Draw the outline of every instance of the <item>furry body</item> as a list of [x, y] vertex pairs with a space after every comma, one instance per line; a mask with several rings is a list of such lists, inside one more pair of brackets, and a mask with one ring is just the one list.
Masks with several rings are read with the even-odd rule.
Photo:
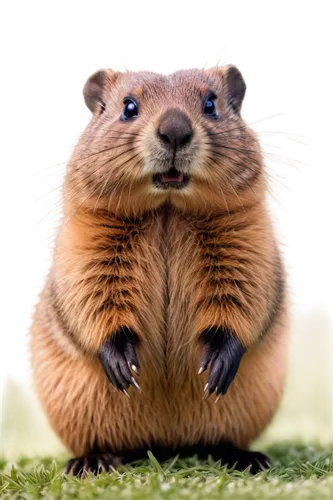
[[[200, 445], [214, 447], [225, 441], [245, 449], [261, 432], [271, 419], [281, 398], [286, 369], [287, 329], [287, 310], [284, 289], [284, 274], [265, 201], [265, 183], [260, 175], [252, 175], [251, 190], [242, 187], [235, 196], [230, 190], [217, 206], [213, 196], [206, 195], [213, 205], [192, 198], [188, 205], [182, 196], [156, 193], [135, 211], [134, 206], [140, 197], [133, 188], [133, 196], [120, 200], [118, 191], [101, 196], [89, 195], [84, 203], [82, 191], [73, 187], [73, 178], [79, 184], [77, 169], [78, 155], [75, 151], [65, 184], [65, 221], [58, 234], [53, 265], [36, 311], [31, 333], [32, 362], [37, 391], [52, 427], [75, 456], [88, 456], [94, 449], [107, 450], [120, 457], [143, 450], [165, 447], [175, 451]], [[230, 332], [246, 350], [234, 380], [215, 405], [215, 398], [203, 399], [204, 375], [197, 376], [203, 352], [202, 331], [208, 338], [213, 327]], [[142, 392], [131, 389], [128, 399], [109, 382], [98, 356], [101, 347], [124, 326], [134, 332], [137, 339], [136, 350], [140, 365], [139, 381]], [[79, 145], [79, 154], [88, 143], [86, 134], [96, 129], [93, 121]], [[260, 164], [260, 151], [251, 146], [254, 164]], [[89, 154], [94, 154], [94, 144], [91, 140]], [[248, 141], [254, 140], [250, 131], [246, 137]]]

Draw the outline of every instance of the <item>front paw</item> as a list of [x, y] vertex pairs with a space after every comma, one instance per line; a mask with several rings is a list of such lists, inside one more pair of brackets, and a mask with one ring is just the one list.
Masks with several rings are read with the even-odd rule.
[[137, 336], [129, 327], [122, 327], [115, 333], [104, 343], [99, 352], [99, 357], [107, 377], [115, 388], [121, 391], [128, 397], [128, 394], [126, 390], [131, 385], [139, 390], [140, 388], [132, 374], [131, 369], [135, 374], [139, 375], [139, 365], [135, 350], [135, 345], [139, 341]]
[[236, 374], [242, 357], [246, 350], [240, 342], [229, 329], [220, 327], [212, 327], [204, 330], [200, 335], [200, 339], [204, 346], [204, 354], [202, 358], [199, 373], [200, 374], [210, 367], [210, 373], [204, 391], [210, 395], [215, 392], [219, 396], [226, 393]]

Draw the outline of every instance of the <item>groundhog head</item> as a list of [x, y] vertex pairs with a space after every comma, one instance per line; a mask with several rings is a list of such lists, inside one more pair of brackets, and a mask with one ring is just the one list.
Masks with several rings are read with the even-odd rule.
[[257, 137], [241, 118], [240, 111], [246, 88], [242, 75], [235, 66], [226, 66], [203, 70], [184, 70], [165, 76], [149, 72], [123, 73], [107, 70], [98, 71], [89, 78], [83, 91], [86, 104], [92, 113], [91, 121], [81, 137], [68, 167], [65, 189], [65, 197], [90, 207], [107, 209], [124, 215], [137, 214], [154, 209], [166, 202], [185, 212], [227, 211], [247, 205], [260, 196], [263, 184], [263, 162]]

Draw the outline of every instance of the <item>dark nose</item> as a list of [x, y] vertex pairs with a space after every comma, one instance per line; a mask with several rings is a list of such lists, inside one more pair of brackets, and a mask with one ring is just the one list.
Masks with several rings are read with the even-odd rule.
[[170, 109], [162, 116], [158, 130], [158, 135], [161, 140], [164, 144], [172, 147], [173, 148], [178, 148], [184, 146], [190, 142], [193, 136], [193, 132], [190, 121], [187, 117], [181, 110], [177, 109]]

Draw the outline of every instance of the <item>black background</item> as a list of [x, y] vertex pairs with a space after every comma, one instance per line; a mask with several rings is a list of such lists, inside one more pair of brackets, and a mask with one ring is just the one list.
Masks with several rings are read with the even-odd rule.
[[[329, 258], [329, 234], [332, 230], [332, 211], [329, 199], [329, 167], [327, 155], [327, 133], [322, 126], [323, 106], [323, 79], [318, 67], [321, 62], [311, 52], [313, 48], [310, 39], [298, 37], [292, 40], [280, 37], [262, 41], [255, 36], [232, 38], [232, 34], [215, 31], [214, 36], [191, 39], [178, 40], [170, 39], [170, 34], [160, 39], [156, 36], [149, 40], [124, 37], [110, 30], [99, 37], [85, 33], [82, 38], [68, 35], [47, 39], [47, 48], [41, 39], [33, 46], [38, 65], [24, 84], [26, 137], [24, 165], [38, 170], [40, 159], [62, 160], [64, 153], [64, 128], [80, 128], [79, 72], [87, 72], [89, 64], [101, 64], [104, 60], [119, 63], [120, 57], [128, 56], [128, 64], [165, 64], [172, 63], [195, 64], [200, 62], [200, 55], [213, 55], [216, 51], [216, 40], [228, 35], [232, 40], [232, 53], [240, 57], [241, 64], [248, 64], [249, 89], [248, 112], [288, 111], [289, 117], [287, 122], [279, 121], [278, 127], [290, 130], [297, 127], [312, 128], [313, 152], [305, 156], [306, 161], [321, 160], [320, 168], [306, 170], [303, 178], [298, 176], [296, 190], [305, 193], [305, 201], [289, 201], [289, 208], [297, 208], [296, 216], [289, 217], [288, 226], [289, 240], [296, 240], [297, 270], [297, 280], [305, 280], [304, 301], [308, 303], [318, 296], [328, 297], [328, 304], [333, 302], [332, 285], [328, 275], [332, 268]], [[39, 234], [23, 233], [23, 245], [14, 245], [16, 272], [15, 284], [11, 304], [10, 331], [6, 332], [6, 343], [1, 346], [0, 367], [17, 367], [17, 375], [23, 376], [23, 362], [15, 361], [15, 329], [24, 327], [23, 305], [31, 302], [31, 290], [32, 272], [40, 272], [40, 262], [39, 248], [31, 249], [31, 238], [39, 239]], [[17, 168], [17, 185], [22, 186], [24, 200], [30, 200], [32, 191], [39, 191], [39, 178], [35, 178], [32, 185], [23, 185], [23, 173]], [[104, 39], [120, 40], [120, 49], [104, 49]], [[20, 205], [17, 201], [17, 219], [27, 223]], [[311, 64], [312, 56], [316, 58], [316, 65]]]

